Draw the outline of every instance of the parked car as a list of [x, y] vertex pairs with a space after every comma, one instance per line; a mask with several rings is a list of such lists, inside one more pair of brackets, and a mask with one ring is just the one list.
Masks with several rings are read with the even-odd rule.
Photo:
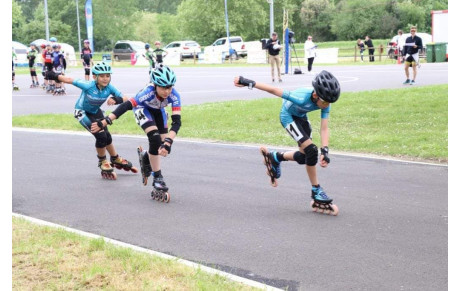
[[[231, 36], [230, 38], [231, 48], [234, 49], [239, 57], [244, 57], [248, 54], [247, 53], [243, 39], [239, 36]], [[228, 58], [229, 56], [229, 46], [227, 41], [227, 37], [223, 37], [216, 40], [211, 46], [213, 51], [218, 51], [225, 52], [225, 57]]]
[[175, 41], [170, 43], [163, 48], [165, 50], [169, 53], [168, 54], [173, 52], [175, 53], [179, 53], [180, 55], [180, 59], [182, 60], [187, 57], [192, 57], [197, 54], [201, 52], [201, 47], [197, 42], [189, 40], [185, 41]]
[[129, 60], [131, 59], [131, 55], [133, 52], [136, 53], [142, 53], [145, 49], [145, 43], [141, 41], [119, 40], [121, 41], [117, 41], [114, 47], [113, 52], [113, 57], [115, 61], [124, 60]]

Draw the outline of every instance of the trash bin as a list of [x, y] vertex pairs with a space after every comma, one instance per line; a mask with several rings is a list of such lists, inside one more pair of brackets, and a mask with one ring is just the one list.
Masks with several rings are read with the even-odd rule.
[[102, 61], [109, 63], [111, 62], [111, 54], [102, 54]]
[[435, 54], [435, 58], [436, 62], [445, 62], [446, 60], [446, 55], [447, 43], [436, 43], [434, 48]]
[[427, 63], [434, 63], [435, 61], [435, 55], [434, 44], [427, 44], [426, 47], [426, 57]]

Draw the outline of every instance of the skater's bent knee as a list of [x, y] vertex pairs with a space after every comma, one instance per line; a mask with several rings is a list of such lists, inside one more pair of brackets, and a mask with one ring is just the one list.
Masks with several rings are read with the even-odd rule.
[[311, 144], [305, 148], [305, 161], [308, 166], [314, 166], [317, 164], [318, 158], [318, 149], [316, 145], [315, 144]]
[[149, 153], [153, 155], [158, 155], [158, 150], [162, 143], [161, 137], [159, 131], [157, 130], [153, 130], [148, 133], [147, 134], [149, 142]]
[[304, 154], [299, 151], [298, 151], [296, 152], [295, 152], [293, 157], [294, 159], [297, 163], [302, 165], [306, 163], [306, 158], [305, 154]]
[[105, 131], [101, 131], [99, 132], [94, 134], [95, 138], [96, 138], [96, 142], [95, 144], [96, 148], [103, 148], [110, 144], [111, 144], [111, 136], [110, 139], [110, 143], [108, 143], [109, 140], [106, 132]]

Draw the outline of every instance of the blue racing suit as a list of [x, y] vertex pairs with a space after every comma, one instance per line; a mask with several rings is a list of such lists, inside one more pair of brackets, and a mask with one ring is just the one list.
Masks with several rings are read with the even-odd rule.
[[[295, 140], [300, 144], [311, 137], [311, 127], [306, 113], [320, 109], [311, 99], [314, 89], [312, 88], [300, 88], [293, 91], [284, 90], [282, 95], [283, 101], [282, 107], [280, 113], [280, 121], [282, 125]], [[326, 108], [321, 110], [321, 118], [326, 119], [329, 117], [330, 105]]]
[[95, 80], [91, 81], [87, 81], [79, 79], [75, 79], [72, 84], [79, 88], [83, 90], [75, 105], [75, 112], [74, 116], [77, 118], [81, 125], [90, 131], [91, 127], [91, 123], [95, 121], [95, 119], [104, 118], [103, 113], [100, 107], [106, 100], [110, 95], [117, 97], [122, 97], [122, 93], [112, 85], [109, 83], [104, 89], [100, 90], [97, 86]]
[[157, 98], [154, 84], [148, 84], [145, 88], [140, 91], [136, 96], [129, 99], [132, 105], [134, 114], [138, 124], [140, 126], [144, 129], [149, 126], [156, 125], [161, 133], [167, 133], [168, 125], [168, 115], [164, 108], [171, 104], [173, 113], [181, 110], [181, 100], [180, 95], [175, 88], [173, 88], [170, 95], [164, 100]]

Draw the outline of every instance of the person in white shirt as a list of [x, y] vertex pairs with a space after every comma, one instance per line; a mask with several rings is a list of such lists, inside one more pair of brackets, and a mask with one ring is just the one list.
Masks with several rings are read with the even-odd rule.
[[399, 56], [397, 57], [403, 57], [402, 51], [403, 53], [405, 42], [405, 38], [401, 35], [403, 35], [403, 31], [402, 30], [398, 30], [398, 37], [397, 42], [398, 54]]
[[312, 41], [312, 37], [313, 36], [309, 35], [304, 45], [305, 53], [306, 56], [308, 60], [308, 72], [311, 72], [314, 59], [316, 56], [316, 49], [317, 45], [315, 45]]

